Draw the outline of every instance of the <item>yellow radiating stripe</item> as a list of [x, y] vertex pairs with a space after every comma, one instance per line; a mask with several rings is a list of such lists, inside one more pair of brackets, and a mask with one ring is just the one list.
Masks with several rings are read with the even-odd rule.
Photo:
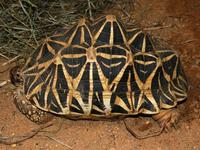
[[81, 35], [80, 44], [84, 43], [85, 41], [85, 36], [84, 27], [81, 27]]
[[155, 59], [159, 59], [157, 58], [159, 57], [154, 54], [150, 52], [144, 52], [146, 53], [140, 52], [136, 52], [138, 53], [134, 54], [134, 58], [135, 57], [143, 55], [141, 56], [147, 56], [151, 57]]
[[53, 40], [49, 38], [48, 37], [47, 43], [47, 45], [49, 41], [63, 46], [64, 47], [68, 46], [67, 45], [67, 43], [65, 42]]
[[148, 89], [150, 90], [145, 90], [144, 93], [149, 101], [150, 101], [156, 110], [157, 113], [159, 110], [158, 104], [153, 96], [152, 91], [151, 90], [153, 89]]
[[88, 48], [80, 45], [71, 45], [73, 49], [74, 48], [78, 48], [86, 50], [88, 50]]
[[[97, 111], [102, 112], [100, 113], [104, 113], [104, 109], [105, 108], [101, 109], [95, 105], [94, 105], [91, 107]], [[102, 103], [104, 103], [100, 101], [99, 93], [97, 92], [95, 93], [98, 100], [98, 102]], [[103, 100], [104, 102], [104, 98], [103, 96]]]
[[112, 45], [113, 45], [114, 37], [114, 33], [113, 29], [114, 31], [113, 25], [113, 21], [111, 21], [110, 35], [110, 37], [109, 44]]
[[[26, 73], [29, 72], [31, 70], [36, 69], [38, 67], [38, 63], [36, 64], [35, 65], [31, 67], [26, 70], [23, 71], [23, 74], [30, 75], [28, 74], [30, 73]], [[37, 75], [39, 73], [36, 72], [35, 74]], [[30, 74], [31, 75], [31, 72]], [[34, 74], [34, 73], [33, 72], [33, 74]]]
[[[53, 81], [51, 81], [53, 77], [51, 77], [51, 79], [48, 84], [46, 89], [41, 89], [44, 90], [45, 90], [44, 101], [44, 105], [45, 103], [44, 108], [47, 109], [48, 105], [47, 107], [48, 96], [51, 86], [50, 88], [50, 83]], [[47, 79], [49, 78], [48, 76]]]
[[127, 41], [122, 29], [119, 23], [117, 22], [116, 22], [118, 26], [120, 31], [123, 38], [124, 44], [127, 45]]
[[133, 65], [133, 69], [135, 80], [135, 81], [137, 84], [140, 90], [142, 90], [143, 84], [143, 83], [140, 79], [137, 73], [135, 68], [137, 67]]
[[[62, 111], [63, 109], [63, 107], [60, 101], [60, 98], [57, 91], [58, 89], [57, 90], [56, 85], [58, 81], [58, 65], [56, 65], [55, 74], [54, 78], [53, 79], [53, 83], [52, 88], [53, 90], [52, 91], [59, 106]], [[56, 104], [55, 107], [58, 107]]]
[[40, 49], [40, 51], [37, 57], [36, 56], [36, 60], [39, 60], [41, 58], [43, 50], [44, 45], [46, 44], [48, 39], [46, 39], [44, 43], [42, 45]]
[[91, 39], [91, 41], [93, 37], [88, 26], [85, 26], [85, 27], [87, 30]]
[[102, 60], [102, 63], [105, 67], [110, 68], [110, 65], [105, 64]]
[[121, 60], [120, 62], [116, 63], [115, 64], [111, 63], [111, 67], [116, 67], [120, 65], [121, 64], [122, 64]]
[[90, 68], [89, 75], [90, 87], [89, 91], [93, 91], [94, 85], [93, 86], [94, 81], [93, 78], [93, 63], [90, 63]]
[[133, 92], [132, 91], [128, 91], [126, 94], [130, 107], [130, 113], [132, 114], [134, 111], [133, 99], [134, 100], [132, 97]]
[[99, 108], [95, 105], [93, 105], [92, 108], [93, 109], [101, 113], [104, 113], [104, 111]]
[[[160, 89], [162, 93], [167, 99], [171, 100], [171, 98], [167, 95], [165, 93], [162, 89], [160, 77], [160, 74], [159, 76], [158, 82], [159, 84], [159, 91]], [[174, 94], [170, 92], [172, 91], [169, 90], [169, 86], [170, 86], [168, 83], [167, 87], [171, 95], [174, 96]], [[165, 105], [167, 105], [163, 103], [162, 102], [162, 100], [160, 100], [161, 104], [160, 104], [162, 108], [163, 106], [163, 104]], [[176, 97], [172, 97], [174, 98]]]
[[[50, 63], [51, 62], [49, 62], [44, 63], [48, 65], [46, 66], [45, 67], [45, 68], [38, 73], [35, 78], [31, 85], [30, 85], [27, 93], [29, 93], [28, 95], [30, 96], [34, 94], [35, 93], [37, 93], [40, 89], [40, 87], [45, 83], [43, 82], [42, 82], [35, 87], [31, 93], [30, 92], [29, 94], [31, 88], [40, 77], [44, 71], [47, 71], [45, 70], [49, 67]], [[38, 69], [40, 69], [39, 67]], [[41, 68], [41, 65], [40, 66]]]
[[177, 71], [179, 60], [177, 56], [177, 59], [176, 64], [173, 71], [172, 80], [176, 78], [177, 78]]
[[128, 46], [127, 48], [120, 45], [113, 45], [116, 47], [123, 50], [127, 53], [130, 53], [131, 50], [130, 49], [128, 45], [125, 46]]
[[127, 29], [127, 32], [132, 32], [136, 30], [141, 30], [139, 28], [135, 27], [136, 28], [131, 28]]
[[108, 90], [108, 80], [104, 75], [101, 69], [101, 68], [97, 62], [95, 61], [97, 68], [98, 73], [102, 87], [103, 87], [104, 91], [107, 90]]
[[142, 52], [145, 52], [146, 50], [146, 36], [144, 35], [142, 47]]
[[138, 100], [138, 104], [136, 110], [138, 112], [141, 106], [144, 102], [143, 96], [144, 94], [142, 90], [141, 90]]
[[90, 63], [90, 67], [89, 78], [89, 86], [90, 84], [89, 92], [89, 96], [88, 103], [89, 107], [87, 113], [88, 115], [91, 114], [92, 106], [92, 102], [93, 98], [92, 100], [93, 96], [94, 83], [93, 76], [93, 63]]
[[67, 101], [66, 106], [65, 108], [67, 109], [62, 110], [68, 114], [70, 114], [71, 113], [70, 108], [72, 104], [73, 92], [74, 91], [69, 90], [67, 97]]
[[116, 96], [115, 103], [113, 104], [120, 106], [121, 107], [128, 112], [131, 110], [127, 107], [126, 103], [120, 98], [121, 97]]
[[39, 91], [39, 88], [45, 83], [41, 82], [40, 84], [36, 85], [36, 87], [31, 91], [33, 92], [30, 93], [30, 90], [31, 88], [40, 77], [45, 70], [44, 68], [43, 70], [40, 70], [42, 71], [38, 73], [35, 77], [35, 78], [32, 83], [29, 87], [29, 88], [27, 92], [28, 94], [29, 92], [29, 95], [32, 95], [31, 93], [32, 93], [34, 94], [35, 92], [34, 91], [36, 91], [36, 92]]
[[73, 79], [72, 78], [67, 71], [64, 64], [62, 63], [64, 62], [61, 62], [62, 68], [65, 78], [67, 82], [67, 84], [70, 90], [74, 88], [73, 87], [72, 83]]
[[106, 59], [110, 59], [109, 60], [111, 59], [111, 55], [110, 54], [100, 53], [99, 52], [95, 54], [97, 55], [95, 56], [100, 56]]
[[165, 78], [169, 83], [171, 80], [170, 75], [167, 74], [163, 66], [162, 67], [163, 74]]
[[132, 92], [131, 89], [131, 75], [129, 71], [128, 73], [128, 77], [127, 84], [128, 92]]
[[103, 92], [103, 103], [105, 107], [104, 113], [105, 112], [108, 116], [110, 114], [112, 109], [111, 108], [111, 101], [110, 103], [111, 99], [111, 94], [113, 93], [109, 92]]
[[[180, 78], [178, 79], [185, 83], [185, 85], [188, 85], [187, 80], [182, 76], [180, 76], [176, 78]], [[179, 84], [180, 84], [180, 83], [179, 82]]]
[[155, 61], [147, 61], [137, 60], [135, 59], [134, 61], [139, 64], [145, 65], [149, 65], [155, 63]]
[[95, 55], [100, 56], [104, 58], [109, 60], [113, 58], [113, 59], [115, 58], [119, 59], [118, 58], [128, 59], [127, 58], [126, 56], [111, 54], [113, 55], [104, 53], [100, 52], [102, 53], [99, 52]]
[[[76, 108], [78, 110], [80, 110], [79, 107], [75, 106], [77, 105], [71, 104], [71, 107]], [[70, 114], [72, 114], [76, 113], [81, 114], [77, 112], [70, 112]]]
[[57, 73], [58, 71], [58, 65], [56, 65], [55, 72], [53, 79], [52, 90], [53, 88], [56, 89], [55, 86], [56, 88], [56, 83], [58, 79]]
[[115, 91], [119, 83], [119, 82], [121, 79], [128, 65], [128, 62], [127, 62], [120, 71], [113, 81], [109, 86], [110, 90], [115, 84], [115, 86], [113, 90], [114, 91]]
[[77, 88], [82, 77], [86, 67], [86, 62], [81, 69], [78, 75], [74, 80], [73, 78], [73, 89], [77, 89]]
[[[180, 92], [182, 92], [187, 93], [182, 89], [181, 89], [176, 86], [175, 85], [173, 82], [169, 82], [172, 84], [173, 88]], [[173, 91], [174, 91], [174, 90], [173, 89]]]
[[72, 68], [76, 68], [82, 64], [77, 64], [73, 65], [69, 64], [65, 64], [69, 67]]
[[60, 57], [62, 58], [80, 58], [84, 56], [86, 56], [86, 54], [65, 54]]
[[140, 31], [136, 33], [128, 42], [129, 46], [131, 44], [140, 33], [142, 33], [142, 31]]
[[55, 51], [47, 42], [47, 47], [48, 51], [54, 55], [55, 55], [56, 52]]
[[[33, 95], [37, 93], [41, 90], [41, 86], [45, 83], [42, 82], [35, 87], [34, 88], [31, 93], [30, 90], [30, 86], [27, 93], [27, 98], [29, 98]], [[33, 81], [33, 83], [34, 83], [34, 82]]]
[[[89, 110], [89, 109], [92, 107], [88, 105], [90, 104], [86, 104], [84, 103], [82, 98], [80, 92], [77, 92], [73, 94], [73, 97], [77, 99], [77, 101], [83, 110], [85, 114], [88, 114]], [[77, 106], [76, 108], [79, 110], [80, 110]]]
[[76, 25], [76, 28], [69, 39], [68, 42], [66, 41], [67, 43], [66, 47], [70, 45], [71, 45], [72, 40], [73, 42], [74, 37], [77, 32], [77, 30], [79, 27], [80, 26]]
[[48, 61], [41, 64], [38, 64], [38, 69], [44, 68], [45, 69], [49, 67], [55, 60], [55, 59], [55, 58]]
[[173, 54], [171, 55], [170, 55], [162, 59], [162, 62], [166, 62], [173, 58], [173, 57], [177, 55]]
[[157, 63], [155, 68], [146, 80], [144, 86], [143, 84], [143, 88], [144, 90], [151, 89], [152, 81], [153, 81], [153, 77], [154, 77], [159, 66], [159, 63]]
[[105, 24], [108, 22], [105, 22], [96, 34], [95, 36], [94, 34], [94, 40], [96, 41], [101, 33], [102, 33], [103, 28], [104, 30]]

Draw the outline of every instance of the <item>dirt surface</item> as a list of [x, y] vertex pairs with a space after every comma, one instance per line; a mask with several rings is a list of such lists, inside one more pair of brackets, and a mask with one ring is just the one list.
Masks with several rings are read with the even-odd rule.
[[[136, 149], [141, 150], [145, 149], [152, 150], [187, 150], [200, 149], [200, 94], [200, 41], [200, 0], [150, 0], [138, 0], [138, 4], [136, 4], [135, 9], [132, 14], [141, 25], [141, 26], [147, 28], [155, 37], [160, 37], [169, 43], [181, 56], [183, 65], [190, 84], [190, 91], [187, 101], [179, 106], [182, 116], [177, 128], [168, 133], [163, 133], [159, 136], [150, 138], [149, 139], [139, 140], [130, 135], [130, 134], [125, 128], [123, 121], [114, 121], [110, 122], [106, 121], [75, 121], [64, 119], [58, 119], [58, 123], [47, 129], [44, 129], [49, 132], [41, 132], [36, 136], [24, 142], [11, 145], [6, 145], [0, 144], [0, 149], [3, 150], [11, 149], [22, 150], [52, 150], [57, 149], [62, 150], [71, 149], [66, 146], [69, 146], [76, 150], [132, 150]], [[30, 121], [18, 111], [13, 103], [12, 86], [9, 84], [0, 88], [0, 135], [8, 136], [21, 135], [39, 126]], [[7, 72], [0, 74], [0, 81], [6, 80], [10, 77]], [[137, 129], [142, 132], [147, 129], [140, 126]], [[133, 120], [137, 126], [141, 119]], [[53, 133], [57, 128], [59, 131]], [[62, 126], [59, 128], [59, 121]]]

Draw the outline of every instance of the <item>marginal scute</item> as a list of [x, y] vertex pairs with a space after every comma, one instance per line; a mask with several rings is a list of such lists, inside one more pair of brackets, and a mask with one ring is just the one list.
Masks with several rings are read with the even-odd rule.
[[31, 55], [23, 69], [24, 89], [27, 98], [34, 103], [34, 105], [42, 110], [56, 114], [65, 115], [68, 117], [86, 118], [97, 117], [112, 117], [122, 115], [151, 114], [155, 114], [159, 113], [160, 109], [168, 109], [176, 106], [178, 101], [183, 101], [187, 96], [188, 85], [179, 57], [174, 51], [166, 49], [158, 48], [156, 43], [152, 36], [136, 27], [128, 30], [118, 17], [111, 15], [107, 15], [96, 20], [92, 25], [86, 19], [82, 19], [69, 30], [66, 29], [59, 33], [49, 38]]

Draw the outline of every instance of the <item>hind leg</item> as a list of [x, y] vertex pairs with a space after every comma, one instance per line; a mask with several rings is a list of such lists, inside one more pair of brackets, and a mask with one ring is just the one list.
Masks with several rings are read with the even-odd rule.
[[43, 111], [39, 109], [35, 106], [31, 104], [31, 102], [27, 100], [24, 94], [22, 89], [19, 87], [18, 87], [14, 97], [14, 100], [15, 104], [21, 113], [23, 114], [29, 119], [34, 122], [38, 124], [45, 123], [46, 123], [52, 120], [53, 119], [53, 115], [47, 112]]
[[160, 110], [162, 111], [158, 114], [152, 116], [154, 120], [158, 121], [160, 123], [161, 127], [162, 127], [166, 130], [164, 131], [169, 131], [172, 127], [176, 127], [176, 125], [180, 117], [180, 113], [177, 109], [173, 108], [173, 109], [164, 110]]

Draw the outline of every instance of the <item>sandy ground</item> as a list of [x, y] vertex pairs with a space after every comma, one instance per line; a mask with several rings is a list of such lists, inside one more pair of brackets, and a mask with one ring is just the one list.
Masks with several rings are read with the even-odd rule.
[[[73, 121], [65, 119], [58, 119], [62, 124], [62, 126], [58, 132], [54, 133], [52, 132], [59, 127], [59, 123], [54, 125], [50, 128], [46, 129], [49, 132], [43, 132], [36, 136], [24, 142], [12, 145], [6, 145], [0, 144], [0, 150], [7, 150], [11, 149], [22, 150], [55, 150], [53, 149], [63, 150], [70, 149], [65, 145], [67, 145], [76, 150], [136, 150], [134, 149], [143, 150], [194, 150], [200, 150], [200, 94], [199, 96], [200, 88], [200, 8], [200, 0], [150, 0], [138, 0], [140, 5], [137, 4], [134, 11], [134, 15], [143, 27], [159, 27], [157, 28], [151, 28], [151, 33], [155, 36], [160, 37], [169, 43], [172, 47], [178, 51], [181, 56], [182, 60], [191, 88], [187, 101], [179, 106], [182, 116], [178, 124], [178, 128], [173, 130], [169, 133], [163, 133], [159, 136], [150, 138], [149, 139], [139, 140], [130, 135], [130, 134], [125, 128], [123, 121], [114, 121], [110, 122], [106, 121]], [[13, 103], [12, 87], [9, 85], [0, 88], [0, 135], [8, 136], [17, 135], [21, 135], [39, 126], [30, 121], [18, 111]], [[131, 119], [131, 121], [135, 122], [136, 127], [142, 134], [146, 129], [141, 127], [140, 124], [141, 119]], [[5, 80], [9, 78], [8, 73], [0, 73], [0, 81]], [[163, 25], [162, 29], [159, 28], [161, 23]]]

